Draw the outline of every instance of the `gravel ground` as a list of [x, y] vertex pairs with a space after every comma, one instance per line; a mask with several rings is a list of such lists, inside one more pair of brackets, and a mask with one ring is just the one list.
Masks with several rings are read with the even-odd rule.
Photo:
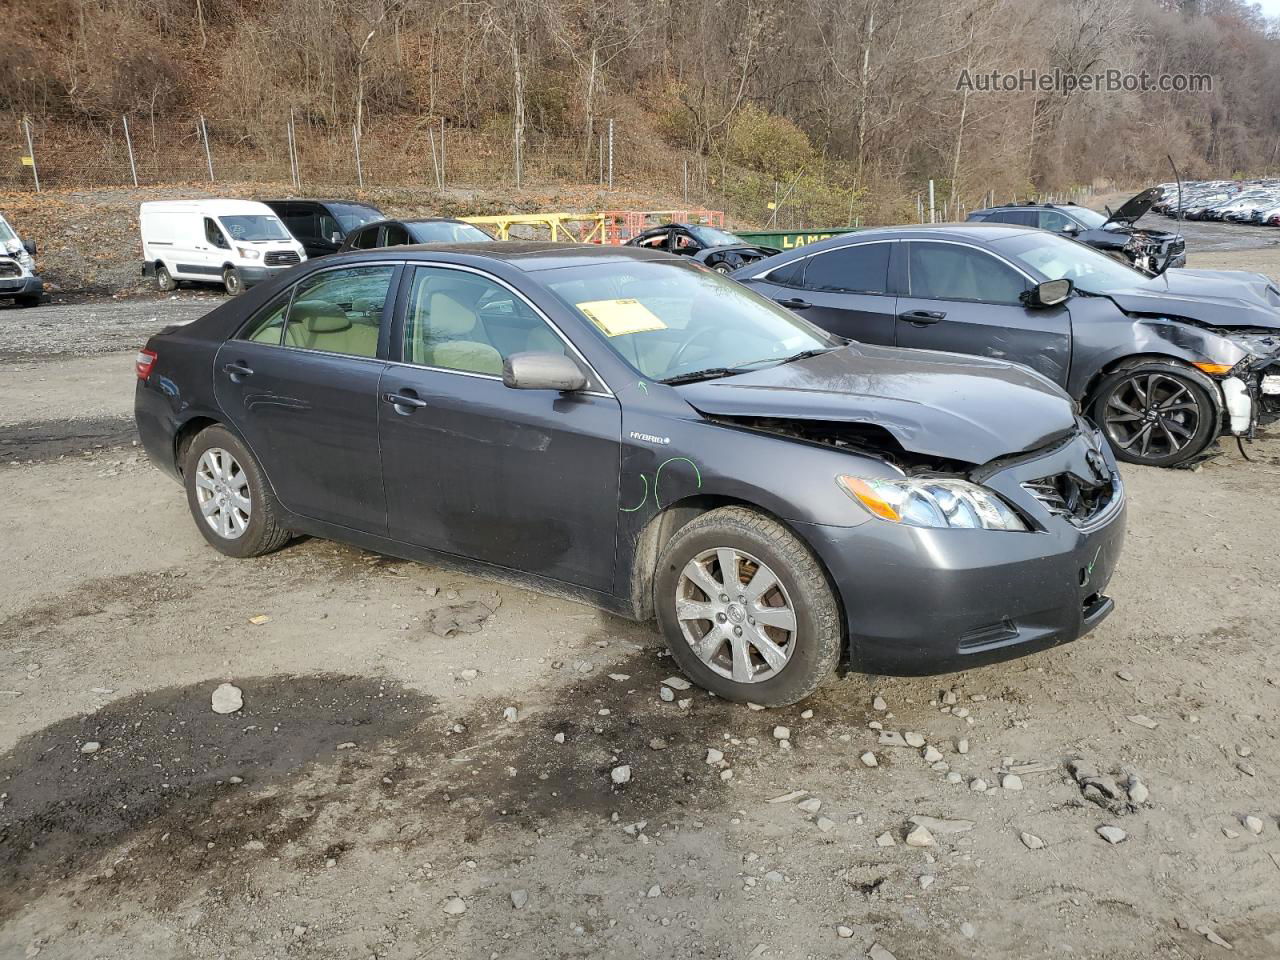
[[[756, 713], [683, 688], [667, 703], [658, 694], [675, 671], [654, 631], [559, 599], [317, 540], [299, 540], [271, 557], [235, 562], [209, 550], [190, 521], [181, 492], [128, 441], [133, 352], [151, 329], [198, 315], [218, 299], [182, 295], [174, 299], [0, 313], [0, 641], [0, 958], [356, 958], [710, 957], [717, 958], [1266, 958], [1280, 956], [1279, 648], [1275, 629], [1280, 558], [1280, 440], [1254, 443], [1247, 463], [1233, 449], [1193, 471], [1127, 470], [1131, 531], [1113, 587], [1118, 610], [1086, 640], [1022, 660], [943, 678], [843, 677], [797, 707]], [[1195, 256], [1241, 258], [1231, 266], [1280, 273], [1266, 249]], [[211, 711], [213, 691], [227, 681], [241, 689], [242, 708], [226, 716]], [[440, 637], [429, 625], [458, 616], [477, 630]]]

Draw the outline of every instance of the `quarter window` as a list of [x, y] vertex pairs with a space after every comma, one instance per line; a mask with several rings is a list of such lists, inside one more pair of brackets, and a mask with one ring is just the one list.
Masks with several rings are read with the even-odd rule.
[[407, 305], [404, 332], [404, 358], [407, 362], [462, 372], [500, 376], [505, 358], [521, 352], [546, 352], [565, 354], [565, 343], [525, 301], [497, 282], [469, 272], [433, 267], [416, 269]]
[[289, 346], [361, 357], [376, 357], [379, 333], [394, 267], [389, 265], [355, 267], [321, 272], [305, 279], [297, 285], [285, 328], [284, 343]]
[[948, 243], [908, 242], [909, 282], [910, 296], [915, 298], [943, 300], [965, 300], [994, 303], [1017, 304], [1028, 283], [1021, 274], [989, 254], [971, 247]]
[[807, 289], [851, 293], [882, 294], [886, 293], [890, 243], [865, 243], [852, 245], [816, 255], [810, 261], [804, 275], [804, 285]]
[[262, 311], [250, 324], [242, 335], [242, 339], [263, 343], [278, 345], [281, 343], [285, 317], [293, 290], [288, 290], [279, 296]]

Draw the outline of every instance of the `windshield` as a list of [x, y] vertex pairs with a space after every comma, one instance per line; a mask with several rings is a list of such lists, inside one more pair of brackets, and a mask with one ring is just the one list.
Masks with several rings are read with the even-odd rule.
[[344, 232], [348, 233], [365, 224], [379, 220], [384, 219], [384, 215], [375, 208], [358, 204], [349, 204], [329, 203], [325, 206], [342, 227]]
[[16, 234], [4, 219], [0, 216], [0, 248], [6, 245], [11, 241], [16, 241], [19, 239]]
[[716, 228], [705, 226], [689, 226], [689, 230], [703, 246], [719, 246], [746, 243], [743, 239], [731, 233]]
[[488, 242], [494, 239], [480, 229], [469, 223], [433, 222], [411, 223], [407, 224], [415, 243], [459, 243]]
[[725, 276], [692, 264], [636, 261], [551, 269], [538, 275], [550, 290], [601, 332], [610, 347], [643, 377], [660, 381], [705, 370], [753, 368], [785, 360], [802, 353], [828, 349], [844, 343]]
[[1105, 215], [1085, 207], [1076, 206], [1070, 208], [1070, 214], [1087, 228], [1092, 229], [1098, 228], [1102, 226], [1108, 221]]
[[260, 215], [241, 215], [239, 216], [223, 216], [218, 218], [226, 232], [233, 240], [246, 242], [290, 239], [290, 235], [281, 222], [274, 216]]
[[1023, 234], [992, 242], [1000, 253], [1038, 272], [1050, 280], [1070, 279], [1079, 290], [1088, 293], [1104, 294], [1121, 289], [1129, 289], [1147, 280], [1147, 275], [1083, 244], [1046, 232]]

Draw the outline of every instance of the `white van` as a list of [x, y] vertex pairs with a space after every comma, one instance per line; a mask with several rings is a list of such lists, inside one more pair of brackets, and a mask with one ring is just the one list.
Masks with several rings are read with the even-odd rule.
[[303, 246], [292, 236], [274, 212], [264, 204], [246, 200], [212, 199], [205, 200], [144, 202], [140, 206], [140, 226], [143, 249], [143, 276], [154, 276], [160, 291], [173, 291], [179, 280], [221, 282], [232, 296], [307, 259]]

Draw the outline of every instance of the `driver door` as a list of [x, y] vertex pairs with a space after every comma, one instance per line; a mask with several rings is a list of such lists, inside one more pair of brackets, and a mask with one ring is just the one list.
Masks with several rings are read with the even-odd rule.
[[906, 251], [906, 295], [897, 299], [896, 343], [901, 347], [968, 353], [1011, 361], [1032, 367], [1062, 386], [1067, 384], [1070, 358], [1070, 315], [1066, 305], [1044, 309], [1024, 307], [1020, 296], [1032, 286], [1029, 279], [1010, 265], [978, 247], [952, 242], [903, 240], [899, 246]]

